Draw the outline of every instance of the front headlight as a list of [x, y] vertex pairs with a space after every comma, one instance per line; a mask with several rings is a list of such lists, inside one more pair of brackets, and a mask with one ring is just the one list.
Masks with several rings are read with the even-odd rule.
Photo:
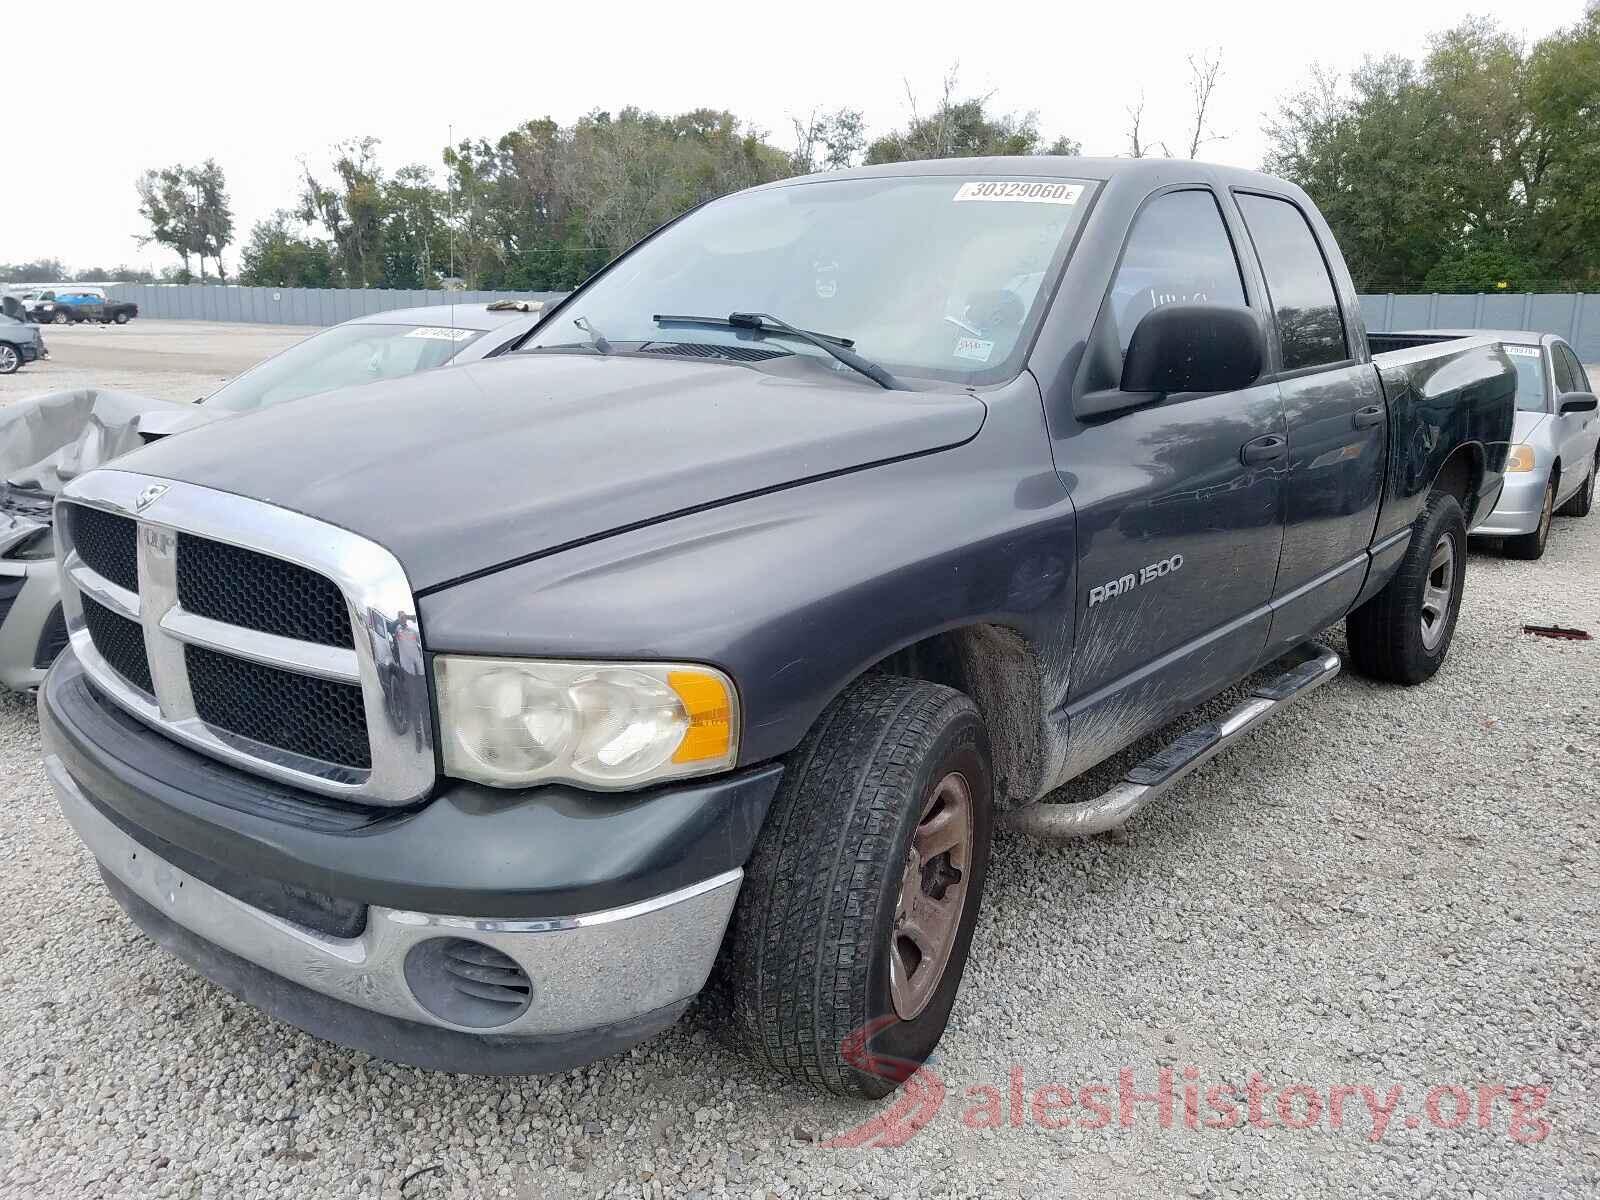
[[1519, 444], [1512, 447], [1505, 468], [1506, 473], [1519, 473], [1530, 472], [1535, 469], [1535, 457], [1532, 447], [1526, 444]]
[[617, 790], [727, 769], [738, 760], [738, 697], [728, 676], [712, 668], [693, 664], [591, 663], [439, 655], [435, 661], [444, 766], [449, 775], [507, 789], [558, 781], [601, 790]]

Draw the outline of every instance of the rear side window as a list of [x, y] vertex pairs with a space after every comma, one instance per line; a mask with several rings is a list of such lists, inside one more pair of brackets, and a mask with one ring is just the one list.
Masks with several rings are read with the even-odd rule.
[[1348, 358], [1345, 330], [1330, 273], [1311, 228], [1302, 212], [1289, 201], [1255, 194], [1237, 194], [1237, 200], [1261, 263], [1275, 314], [1282, 351], [1283, 369], [1289, 371], [1339, 362]]
[[1582, 391], [1587, 391], [1591, 390], [1587, 374], [1571, 348], [1563, 344], [1558, 347], [1563, 357], [1567, 360], [1569, 372], [1572, 378], [1573, 386], [1571, 390]]
[[1121, 351], [1125, 353], [1137, 323], [1157, 306], [1176, 303], [1217, 303], [1243, 307], [1247, 304], [1237, 259], [1215, 198], [1208, 191], [1193, 190], [1167, 193], [1149, 202], [1138, 215], [1112, 286], [1111, 300]]
[[1565, 348], [1559, 345], [1553, 345], [1551, 356], [1556, 391], [1558, 395], [1576, 390], [1576, 385], [1567, 356], [1563, 352]]

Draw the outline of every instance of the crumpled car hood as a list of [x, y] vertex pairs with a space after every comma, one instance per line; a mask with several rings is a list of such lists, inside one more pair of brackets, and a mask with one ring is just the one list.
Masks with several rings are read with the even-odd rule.
[[48, 393], [0, 408], [0, 482], [21, 492], [40, 493], [52, 497], [79, 475], [145, 445], [148, 436], [164, 436], [203, 411], [192, 406], [110, 389], [85, 388]]

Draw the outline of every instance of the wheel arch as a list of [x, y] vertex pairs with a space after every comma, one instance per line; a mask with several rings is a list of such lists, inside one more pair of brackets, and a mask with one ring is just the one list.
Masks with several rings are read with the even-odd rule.
[[1044, 706], [1046, 664], [1036, 644], [1013, 626], [990, 622], [975, 622], [934, 632], [884, 654], [841, 688], [841, 692], [870, 674], [892, 674], [945, 685], [967, 694], [976, 705], [990, 734], [997, 808], [1014, 807], [1031, 799], [1046, 768]]
[[1441, 465], [1434, 478], [1430, 491], [1442, 491], [1455, 497], [1463, 510], [1470, 528], [1476, 520], [1476, 511], [1486, 467], [1486, 454], [1482, 444], [1474, 441], [1465, 443], [1455, 449]]

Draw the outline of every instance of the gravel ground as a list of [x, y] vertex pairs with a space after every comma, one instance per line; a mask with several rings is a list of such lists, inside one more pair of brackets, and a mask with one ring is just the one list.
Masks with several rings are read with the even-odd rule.
[[[1121, 836], [1056, 848], [1001, 834], [968, 975], [936, 1070], [946, 1099], [929, 1124], [898, 1149], [822, 1145], [889, 1107], [835, 1103], [766, 1077], [726, 1045], [723, 1006], [709, 996], [672, 1032], [625, 1056], [556, 1078], [511, 1079], [430, 1075], [334, 1048], [266, 1018], [191, 974], [134, 930], [103, 890], [90, 859], [58, 815], [42, 775], [32, 700], [0, 698], [0, 1080], [0, 1190], [11, 1196], [401, 1197], [758, 1196], [1593, 1196], [1600, 1188], [1600, 848], [1593, 796], [1600, 773], [1598, 642], [1557, 642], [1521, 634], [1524, 622], [1600, 629], [1600, 519], [1558, 520], [1546, 559], [1529, 565], [1475, 552], [1450, 663], [1430, 684], [1409, 692], [1343, 676], [1192, 777]], [[1265, 1122], [1212, 1130], [1207, 1088], [1235, 1084], [1242, 1114], [1251, 1076], [1263, 1080]], [[1118, 1115], [1119, 1070], [1141, 1095], [1157, 1091], [1162, 1067], [1174, 1071], [1175, 1111], [1164, 1127], [1155, 1101], [1136, 1101], [1126, 1127]], [[1276, 1102], [1292, 1083], [1319, 1090], [1323, 1112], [1306, 1130], [1284, 1128]], [[1046, 1129], [1029, 1101], [1048, 1084], [1073, 1089], [1066, 1128]], [[1332, 1128], [1331, 1097], [1338, 1086], [1367, 1087], [1394, 1115], [1380, 1135], [1359, 1091], [1345, 1092], [1342, 1128]], [[1508, 1095], [1479, 1106], [1479, 1087], [1525, 1085], [1516, 1121]], [[1470, 1115], [1455, 1129], [1455, 1097], [1429, 1088], [1464, 1087]], [[1197, 1129], [1186, 1124], [1184, 1087], [1199, 1095]], [[1311, 1115], [1303, 1095], [1289, 1115]]]

